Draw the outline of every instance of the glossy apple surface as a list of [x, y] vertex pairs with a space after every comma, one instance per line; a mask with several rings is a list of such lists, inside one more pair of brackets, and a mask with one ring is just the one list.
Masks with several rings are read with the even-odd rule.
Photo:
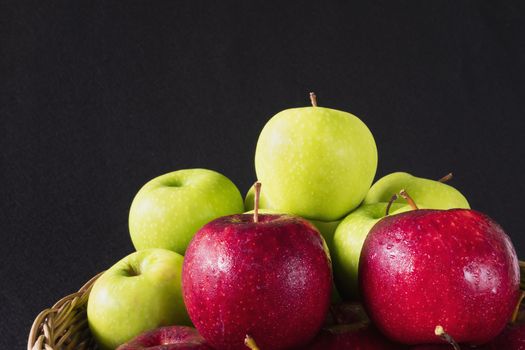
[[261, 349], [284, 349], [302, 346], [314, 337], [322, 325], [329, 307], [332, 282], [331, 264], [324, 240], [315, 227], [302, 218], [286, 215], [259, 215], [259, 222], [255, 223], [252, 215], [244, 214], [220, 218], [205, 225], [195, 236], [187, 250], [183, 270], [183, 296], [191, 319], [201, 335], [214, 347], [220, 349], [245, 349], [244, 340], [247, 334], [253, 337]]
[[375, 175], [377, 164], [377, 148], [371, 132], [360, 119], [349, 113], [321, 107], [307, 107], [284, 110], [272, 117], [263, 128], [257, 143], [255, 158], [256, 177], [265, 185], [265, 196], [275, 210], [282, 212], [295, 214], [310, 219], [329, 221], [338, 220], [359, 205], [368, 191]]
[[515, 251], [509, 238], [500, 226], [484, 214], [472, 210], [454, 209], [450, 210], [417, 210], [386, 217], [373, 227], [365, 241], [360, 260], [359, 280], [363, 302], [369, 316], [379, 329], [390, 339], [407, 344], [420, 344], [441, 342], [434, 334], [435, 327], [440, 324], [457, 342], [475, 345], [488, 342], [501, 332], [512, 315], [519, 296], [519, 267]]
[[243, 203], [241, 195], [237, 188], [228, 178], [214, 171], [203, 169], [186, 169], [172, 172], [155, 178], [144, 185], [136, 195], [131, 206], [129, 216], [129, 226], [131, 238], [136, 249], [161, 248], [172, 250], [183, 255], [187, 246], [197, 230], [210, 221], [221, 216], [239, 213], [243, 213]]
[[[407, 191], [415, 202], [420, 206], [433, 209], [470, 208], [468, 201], [458, 190], [448, 184], [433, 180], [417, 177], [404, 172], [397, 172], [385, 176], [372, 185], [363, 202], [367, 204], [382, 202], [389, 202], [393, 194], [399, 193], [403, 189]], [[404, 203], [403, 198], [398, 198], [395, 203]]]
[[174, 252], [162, 249], [147, 249], [129, 255], [118, 262], [103, 274], [95, 283], [89, 297], [87, 313], [90, 330], [102, 349], [113, 349], [145, 331], [164, 326], [176, 324], [180, 325], [191, 324], [182, 299], [181, 278], [183, 260], [182, 256]]
[[[348, 215], [337, 227], [333, 239], [333, 245], [331, 251], [330, 249], [334, 271], [334, 280], [338, 290], [344, 300], [359, 300], [358, 275], [359, 260], [363, 244], [370, 230], [381, 218], [385, 217], [386, 211], [387, 203], [375, 203], [373, 204], [363, 205]], [[390, 213], [393, 214], [404, 211], [410, 210], [410, 206], [398, 203], [394, 203], [390, 209]]]
[[[341, 221], [325, 222], [317, 220], [305, 219], [314, 225], [319, 231], [323, 237], [329, 250], [330, 256], [332, 255], [333, 246], [335, 230]], [[253, 190], [251, 189], [248, 193], [246, 197], [245, 205], [245, 209], [249, 210], [244, 214], [253, 214]], [[334, 284], [332, 288], [331, 299], [332, 303], [337, 303], [342, 300], [341, 296], [338, 290]], [[259, 213], [264, 214], [284, 214], [271, 209], [259, 209]], [[252, 203], [250, 207], [248, 199], [250, 199]], [[262, 200], [262, 193], [261, 198]]]
[[117, 350], [213, 350], [206, 342], [203, 337], [199, 334], [195, 328], [182, 326], [170, 326], [166, 327], [163, 327], [150, 331], [144, 333], [138, 336], [129, 342], [118, 347]]
[[[340, 220], [332, 221], [327, 221], [329, 222], [319, 220], [307, 219], [309, 221], [319, 230], [323, 237], [331, 253], [333, 247], [334, 235], [337, 227], [341, 221]], [[260, 196], [259, 207], [261, 213], [276, 214], [292, 214], [290, 213], [280, 212], [276, 209], [272, 209], [272, 204], [268, 202], [264, 192], [261, 192]], [[247, 193], [244, 202], [247, 213], [252, 213], [254, 206], [254, 190], [252, 186]]]

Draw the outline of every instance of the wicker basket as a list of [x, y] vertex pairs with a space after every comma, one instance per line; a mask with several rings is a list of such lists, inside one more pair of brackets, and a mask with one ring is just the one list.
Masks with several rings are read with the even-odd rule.
[[[87, 322], [87, 315], [86, 310], [89, 294], [94, 283], [101, 274], [100, 273], [87, 282], [79, 291], [65, 297], [60, 300], [52, 307], [41, 312], [35, 319], [30, 331], [27, 350], [64, 350], [74, 349], [93, 350], [98, 349], [90, 334]], [[520, 261], [521, 282], [520, 287], [522, 291], [525, 291], [525, 261]], [[525, 318], [525, 314], [520, 311], [520, 318]]]
[[53, 307], [44, 310], [36, 317], [31, 328], [28, 340], [27, 350], [34, 350], [91, 349], [98, 349], [90, 334], [87, 321], [87, 314], [86, 310], [89, 294], [93, 285], [96, 280], [102, 273], [100, 273], [91, 279], [77, 292], [60, 299]]

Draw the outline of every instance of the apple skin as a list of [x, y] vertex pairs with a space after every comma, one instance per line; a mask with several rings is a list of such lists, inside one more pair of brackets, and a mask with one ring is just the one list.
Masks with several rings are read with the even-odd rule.
[[[337, 227], [342, 220], [330, 221], [325, 221], [310, 219], [306, 219], [309, 221], [319, 230], [325, 241], [331, 253], [333, 247], [334, 235]], [[272, 209], [273, 207], [269, 201], [265, 198], [264, 192], [261, 191], [259, 201], [259, 212], [263, 213], [274, 214], [293, 214], [280, 211], [276, 209]], [[252, 186], [246, 195], [244, 203], [246, 212], [249, 213], [253, 211], [254, 207], [254, 190]]]
[[204, 338], [199, 334], [195, 328], [182, 326], [167, 326], [143, 333], [129, 342], [118, 347], [117, 350], [213, 350], [206, 342]]
[[[447, 184], [438, 181], [417, 177], [405, 172], [397, 172], [384, 176], [372, 185], [363, 202], [364, 204], [368, 204], [382, 202], [389, 202], [393, 194], [399, 193], [403, 189], [407, 191], [418, 206], [434, 209], [470, 208], [468, 201], [457, 189]], [[394, 203], [405, 203], [403, 198], [398, 198]]]
[[406, 348], [402, 345], [394, 343], [386, 338], [372, 325], [368, 322], [359, 322], [351, 324], [333, 326], [322, 330], [310, 345], [305, 348], [307, 350], [401, 350]]
[[251, 335], [261, 349], [284, 349], [302, 346], [314, 337], [321, 327], [329, 308], [332, 283], [331, 263], [325, 242], [315, 227], [302, 218], [288, 215], [259, 215], [259, 223], [254, 223], [252, 215], [243, 214], [219, 218], [205, 225], [194, 237], [187, 250], [184, 263], [182, 280], [184, 301], [191, 319], [201, 335], [216, 349], [245, 349], [244, 340], [247, 334]]
[[488, 342], [502, 331], [512, 314], [519, 297], [519, 266], [515, 251], [510, 240], [501, 227], [486, 215], [472, 210], [454, 209], [450, 210], [417, 210], [386, 217], [375, 225], [366, 238], [360, 258], [359, 279], [363, 302], [369, 316], [381, 332], [394, 341], [409, 344], [441, 343], [434, 333], [436, 325], [440, 325], [459, 343], [476, 345]]
[[[375, 223], [385, 216], [386, 207], [393, 194], [399, 193], [400, 190], [405, 189], [420, 208], [435, 209], [469, 208], [469, 204], [463, 195], [453, 187], [438, 181], [415, 177], [407, 173], [397, 172], [386, 176], [377, 181], [369, 191], [362, 205], [346, 217], [337, 228], [333, 240], [333, 247], [329, 246], [332, 257], [334, 270], [334, 280], [342, 298], [346, 300], [359, 300], [358, 275], [359, 259], [363, 243], [368, 233]], [[395, 214], [410, 210], [404, 199], [399, 199], [393, 202], [390, 213]]]
[[164, 326], [176, 324], [182, 325], [191, 324], [182, 299], [181, 280], [183, 257], [172, 251], [161, 249], [148, 249], [133, 253], [122, 259], [105, 272], [96, 281], [90, 293], [87, 309], [87, 314], [89, 326], [93, 335], [102, 349], [113, 349], [145, 331]]
[[[330, 256], [333, 248], [334, 236], [336, 229], [340, 222], [340, 221], [327, 222], [319, 221], [320, 220], [305, 219], [314, 225], [319, 231], [323, 237], [329, 250]], [[246, 197], [245, 204], [245, 209], [248, 210], [245, 214], [253, 214], [253, 199], [254, 193], [252, 187], [249, 191]], [[342, 299], [338, 290], [334, 284], [332, 290], [332, 294], [331, 299], [332, 303], [339, 303]], [[270, 209], [259, 209], [259, 213], [264, 214], [285, 214], [287, 213], [278, 212], [274, 210]], [[259, 204], [261, 204], [262, 192]], [[251, 201], [252, 205], [248, 205]]]
[[204, 169], [184, 169], [165, 174], [151, 180], [140, 189], [132, 203], [129, 215], [129, 227], [131, 238], [136, 249], [159, 248], [169, 249], [183, 255], [193, 235], [205, 224], [221, 216], [240, 213], [244, 212], [242, 197], [236, 186], [225, 176], [215, 171]]
[[[375, 203], [373, 204], [363, 205], [348, 215], [337, 227], [333, 238], [332, 249], [330, 250], [334, 269], [334, 280], [341, 297], [345, 300], [359, 300], [358, 276], [359, 260], [362, 247], [365, 240], [370, 230], [381, 218], [385, 217], [387, 203]], [[390, 209], [390, 213], [394, 214], [404, 211], [410, 210], [410, 206], [403, 204], [393, 203]]]
[[349, 113], [321, 107], [307, 107], [283, 110], [270, 119], [264, 127], [257, 142], [255, 157], [255, 165], [257, 177], [265, 187], [265, 196], [272, 204], [272, 209], [301, 216], [305, 218], [326, 221], [338, 220], [358, 206], [364, 198], [372, 183], [377, 167], [377, 148], [371, 132], [360, 119]]

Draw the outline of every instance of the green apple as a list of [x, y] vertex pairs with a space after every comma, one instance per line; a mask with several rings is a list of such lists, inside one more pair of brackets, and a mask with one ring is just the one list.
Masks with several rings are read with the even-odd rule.
[[[385, 216], [388, 203], [375, 203], [361, 206], [344, 218], [338, 226], [335, 232], [333, 246], [331, 253], [334, 271], [334, 280], [338, 290], [343, 299], [350, 300], [354, 300], [358, 299], [358, 274], [359, 260], [362, 247], [370, 229], [380, 220]], [[408, 204], [393, 203], [390, 209], [390, 214], [395, 214], [412, 209]]]
[[[470, 208], [469, 204], [465, 197], [457, 190], [453, 187], [438, 181], [416, 177], [410, 174], [403, 172], [397, 172], [385, 176], [376, 182], [370, 189], [364, 200], [364, 204], [383, 202], [387, 202], [391, 199], [392, 195], [398, 193], [402, 188], [407, 191], [418, 206], [423, 206], [433, 209]], [[404, 203], [403, 199], [399, 198], [395, 202]]]
[[[333, 238], [337, 227], [341, 221], [340, 220], [332, 221], [327, 222], [319, 220], [307, 219], [309, 221], [319, 230], [326, 242], [329, 251], [333, 250]], [[285, 212], [274, 209], [265, 196], [265, 192], [261, 191], [259, 199], [259, 212], [264, 213], [269, 213], [273, 214], [278, 213], [287, 213]], [[254, 205], [254, 189], [252, 186], [248, 192], [247, 192], [244, 203], [245, 205], [245, 210], [250, 213], [253, 211]]]
[[242, 197], [236, 186], [225, 176], [215, 171], [204, 169], [186, 169], [172, 172], [153, 179], [147, 183], [139, 190], [132, 203], [129, 215], [129, 227], [131, 238], [136, 249], [161, 248], [172, 250], [183, 255], [194, 234], [205, 224], [221, 216], [242, 213], [244, 209]]
[[102, 349], [113, 349], [144, 331], [167, 325], [191, 325], [182, 297], [181, 280], [183, 257], [175, 252], [163, 249], [148, 249], [132, 253], [118, 262], [99, 277], [90, 293], [88, 302], [87, 313], [89, 326], [93, 335]]
[[328, 221], [338, 220], [358, 206], [365, 196], [373, 180], [377, 166], [377, 148], [371, 132], [360, 119], [348, 112], [314, 106], [310, 107], [289, 109], [280, 112], [270, 119], [264, 127], [257, 142], [255, 158], [255, 165], [257, 177], [264, 186], [265, 197], [272, 203], [272, 209], [283, 212], [295, 214], [310, 219]]

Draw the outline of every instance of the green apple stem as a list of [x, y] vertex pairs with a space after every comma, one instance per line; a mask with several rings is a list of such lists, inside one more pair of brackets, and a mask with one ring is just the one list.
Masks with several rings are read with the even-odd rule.
[[406, 191], [407, 190], [402, 189], [399, 193], [400, 196], [405, 199], [410, 206], [413, 210], [418, 210], [418, 208], [416, 204], [412, 198], [409, 195]]
[[250, 335], [246, 335], [244, 342], [245, 346], [252, 350], [260, 350], [260, 349], [257, 345], [255, 341]]
[[317, 107], [317, 98], [315, 93], [314, 92], [310, 92], [309, 94], [311, 103], [313, 107]]
[[439, 179], [438, 182], [444, 183], [450, 181], [453, 177], [453, 173], [450, 173], [446, 175]]
[[258, 223], [259, 221], [258, 213], [259, 209], [260, 192], [261, 188], [261, 184], [258, 180], [253, 186], [254, 186], [255, 195], [254, 196], [254, 210], [253, 219], [255, 223]]
[[385, 216], [388, 216], [392, 205], [394, 201], [396, 201], [398, 198], [398, 194], [394, 194], [389, 201], [386, 208]]
[[525, 297], [525, 291], [522, 291], [518, 300], [517, 304], [515, 308], [511, 319], [511, 323], [516, 323], [519, 313], [520, 307], [522, 302]]
[[435, 329], [435, 335], [439, 337], [453, 346], [454, 350], [461, 350], [461, 349], [458, 343], [447, 333], [445, 331], [442, 326], [438, 325]]

